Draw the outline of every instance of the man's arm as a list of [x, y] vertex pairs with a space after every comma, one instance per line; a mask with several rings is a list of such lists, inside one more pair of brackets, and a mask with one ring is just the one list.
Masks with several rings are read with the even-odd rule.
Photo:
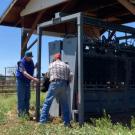
[[27, 72], [25, 68], [21, 62], [18, 64], [19, 69], [20, 73], [21, 71], [25, 77], [31, 80], [32, 80], [37, 83], [39, 82], [39, 79], [35, 78], [29, 74]]
[[22, 72], [24, 76], [31, 80], [32, 80], [37, 83], [39, 82], [39, 79], [35, 78], [29, 74], [28, 75], [27, 71], [24, 71]]

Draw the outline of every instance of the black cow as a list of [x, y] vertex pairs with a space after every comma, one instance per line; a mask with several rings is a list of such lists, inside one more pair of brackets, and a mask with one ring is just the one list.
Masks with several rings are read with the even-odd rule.
[[47, 92], [49, 87], [50, 82], [49, 79], [50, 81], [48, 74], [49, 73], [44, 73], [46, 74], [42, 73], [43, 78], [43, 82], [41, 91], [43, 92]]

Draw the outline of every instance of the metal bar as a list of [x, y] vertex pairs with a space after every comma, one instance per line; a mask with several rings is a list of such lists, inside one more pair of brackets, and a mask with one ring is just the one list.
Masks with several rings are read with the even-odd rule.
[[62, 24], [64, 22], [71, 21], [78, 18], [79, 17], [81, 13], [80, 12], [78, 13], [66, 16], [61, 18]]
[[53, 21], [51, 20], [46, 22], [45, 22], [38, 25], [38, 27], [43, 28], [43, 27], [47, 27], [53, 25]]
[[38, 39], [35, 39], [31, 45], [29, 45], [29, 47], [27, 48], [27, 52], [29, 50], [37, 43]]
[[128, 58], [124, 61], [126, 62], [125, 66], [126, 72], [126, 79], [125, 84], [124, 95], [125, 97], [124, 104], [126, 107], [125, 108], [125, 112], [129, 113], [127, 112], [129, 112], [128, 99], [128, 94], [130, 82], [131, 74], [131, 62]]
[[50, 21], [48, 21], [38, 25], [38, 28], [43, 28], [58, 24], [65, 22], [72, 21], [76, 19], [77, 20], [78, 28], [78, 83], [79, 99], [79, 107], [78, 105], [79, 111], [79, 124], [82, 125], [84, 121], [84, 104], [83, 100], [84, 102], [83, 89], [83, 45], [82, 47], [83, 43], [83, 18], [81, 13], [75, 13], [77, 14], [69, 15], [64, 17], [56, 18], [57, 20], [54, 19]]
[[79, 101], [78, 100], [79, 104], [78, 102], [79, 117], [79, 124], [82, 125], [84, 121], [84, 100], [83, 85], [83, 18], [81, 13], [77, 19], [78, 31], [78, 97], [79, 95], [78, 99]]
[[135, 35], [129, 35], [127, 36], [118, 37], [115, 39], [121, 40], [126, 39], [135, 38]]
[[[75, 20], [80, 15], [80, 13], [76, 13], [76, 14], [68, 15], [68, 16], [60, 17], [59, 21], [55, 22], [55, 19], [52, 20], [51, 21], [48, 21], [40, 24], [40, 23], [38, 27], [45, 28], [45, 27], [51, 26], [55, 24], [56, 25], [56, 24], [64, 23], [64, 22], [72, 21], [72, 20]], [[58, 18], [57, 19], [58, 19]], [[54, 22], [55, 22], [55, 23]]]
[[110, 41], [116, 32], [117, 31], [112, 31], [108, 38], [108, 41]]
[[[38, 30], [39, 37], [38, 35], [38, 52], [37, 56], [38, 56], [37, 60], [38, 64], [37, 69], [37, 77], [39, 80], [40, 82], [41, 74], [41, 49], [42, 45], [41, 44], [42, 36], [42, 32], [40, 28]], [[36, 121], [38, 122], [39, 121], [40, 113], [40, 84], [39, 82], [36, 86]]]
[[92, 25], [93, 26], [100, 27], [106, 29], [108, 29], [116, 31], [124, 32], [128, 33], [135, 34], [135, 28], [127, 26], [114, 24], [103, 21], [99, 19], [91, 18], [93, 17], [84, 16], [83, 20], [84, 24]]
[[5, 78], [6, 76], [6, 66], [5, 68]]

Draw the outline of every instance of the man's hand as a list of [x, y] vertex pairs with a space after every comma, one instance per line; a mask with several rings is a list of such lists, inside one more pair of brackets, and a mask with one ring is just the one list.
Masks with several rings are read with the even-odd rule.
[[37, 83], [39, 83], [39, 79], [32, 76], [25, 71], [23, 73], [25, 77], [26, 77], [30, 80], [32, 80]]
[[38, 78], [34, 78], [33, 81], [37, 83], [39, 83], [39, 79]]

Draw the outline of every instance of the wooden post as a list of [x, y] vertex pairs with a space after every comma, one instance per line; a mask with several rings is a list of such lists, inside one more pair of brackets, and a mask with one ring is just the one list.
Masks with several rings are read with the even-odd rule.
[[27, 37], [28, 32], [27, 31], [25, 28], [22, 28], [21, 33], [21, 59], [23, 57], [27, 49], [27, 43], [26, 45], [24, 44], [25, 40]]

